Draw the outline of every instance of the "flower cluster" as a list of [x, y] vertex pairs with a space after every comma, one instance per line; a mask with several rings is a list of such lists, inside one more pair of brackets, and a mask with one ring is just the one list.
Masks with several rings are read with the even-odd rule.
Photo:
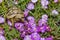
[[[35, 20], [33, 16], [28, 16], [27, 19], [25, 19], [24, 23], [18, 22], [15, 23], [15, 27], [18, 31], [19, 29], [20, 35], [21, 37], [25, 39], [22, 40], [43, 40], [40, 38], [43, 38], [39, 35], [40, 31], [42, 33], [46, 33], [44, 32], [50, 31], [50, 28], [47, 23], [48, 17], [46, 14], [42, 15], [42, 20], [41, 18], [38, 22], [38, 24], [37, 26]], [[45, 38], [46, 40], [50, 40], [50, 38]], [[51, 39], [52, 40], [52, 36]]]
[[[53, 38], [52, 37], [42, 38], [39, 34], [41, 32], [41, 33], [44, 33], [48, 31], [49, 32], [51, 30], [50, 27], [48, 26], [47, 21], [48, 21], [48, 15], [47, 14], [42, 15], [42, 18], [38, 21], [38, 23], [36, 24], [35, 20], [33, 16], [28, 16], [28, 17], [25, 17], [26, 19], [24, 19], [24, 22], [16, 22], [14, 24], [14, 27], [20, 32], [20, 36], [21, 38], [25, 38], [23, 40], [43, 40], [43, 39], [46, 39], [46, 40], [53, 40]], [[4, 19], [3, 17], [0, 17], [1, 23], [4, 23], [5, 20]], [[7, 22], [9, 26], [12, 26], [12, 24], [10, 20], [7, 20]], [[4, 31], [1, 28], [0, 33], [2, 35]], [[37, 25], [38, 24], [38, 25]]]

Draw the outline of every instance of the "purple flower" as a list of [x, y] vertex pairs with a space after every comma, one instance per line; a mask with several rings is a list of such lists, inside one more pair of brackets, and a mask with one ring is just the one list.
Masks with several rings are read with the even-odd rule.
[[36, 24], [34, 23], [25, 21], [25, 23], [24, 23], [26, 27], [25, 28], [28, 33], [36, 32], [37, 31], [36, 26]]
[[17, 30], [22, 31], [24, 30], [24, 24], [22, 23], [15, 23], [15, 26]]
[[27, 8], [27, 9], [31, 10], [34, 9], [34, 4], [32, 3], [28, 3]]
[[31, 27], [28, 27], [26, 31], [28, 32], [26, 33], [30, 33], [29, 34], [33, 32]]
[[38, 26], [41, 26], [47, 23], [47, 21], [43, 19], [40, 19], [38, 22]]
[[32, 33], [31, 36], [32, 40], [40, 40], [40, 35], [39, 34], [35, 32], [36, 33]]
[[4, 36], [0, 35], [0, 40], [6, 40]]
[[25, 19], [24, 24], [26, 26], [28, 26], [28, 23]]
[[40, 30], [42, 33], [46, 32], [46, 26], [42, 26], [41, 28], [40, 26]]
[[50, 3], [49, 2], [48, 0], [41, 0], [41, 2], [42, 8], [46, 8], [45, 9], [49, 7], [46, 6]]
[[27, 9], [24, 10], [24, 15], [25, 17], [28, 16], [29, 10]]
[[41, 39], [39, 40], [44, 40], [46, 39], [41, 37]]
[[52, 10], [52, 15], [58, 15], [59, 14], [57, 10]]
[[28, 16], [27, 19], [29, 22], [33, 22], [34, 24], [35, 20], [34, 17], [30, 16]]
[[48, 26], [49, 25], [45, 24], [41, 26], [38, 26], [37, 28], [38, 32], [42, 32], [43, 33], [47, 31], [51, 31], [49, 30], [51, 29], [47, 28]]
[[24, 24], [17, 22], [15, 24], [16, 29], [18, 27], [22, 27]]
[[28, 26], [32, 27], [36, 27], [36, 23], [29, 22], [28, 25]]
[[47, 6], [42, 6], [42, 8], [47, 9], [49, 7]]
[[12, 26], [12, 22], [9, 20], [7, 20], [8, 25], [11, 26]]
[[51, 36], [49, 37], [47, 37], [46, 40], [53, 40], [53, 37]]
[[44, 14], [43, 16], [42, 14], [42, 19], [47, 20], [48, 20], [48, 15]]
[[0, 16], [0, 23], [4, 23], [5, 21], [5, 19], [4, 18]]
[[0, 34], [3, 35], [4, 33], [3, 27], [2, 29], [0, 26]]
[[32, 3], [36, 3], [38, 0], [31, 0]]
[[37, 28], [35, 27], [28, 27], [27, 32], [30, 33], [37, 32]]
[[32, 27], [32, 30], [30, 31], [34, 32], [38, 32], [38, 31], [36, 27]]
[[59, 0], [54, 0], [55, 3], [59, 2], [57, 1]]
[[51, 29], [48, 25], [46, 28], [47, 30], [45, 31], [51, 31]]
[[23, 31], [20, 35], [22, 38], [26, 36], [26, 31]]
[[4, 30], [0, 30], [0, 34], [3, 35], [4, 34]]
[[4, 2], [2, 1], [4, 0], [0, 0], [0, 3]]
[[30, 35], [26, 35], [23, 40], [32, 40]]
[[37, 32], [36, 25], [36, 23], [29, 22], [27, 26], [30, 32]]

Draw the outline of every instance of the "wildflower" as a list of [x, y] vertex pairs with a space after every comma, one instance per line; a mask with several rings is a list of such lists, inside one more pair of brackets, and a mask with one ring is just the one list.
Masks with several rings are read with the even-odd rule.
[[45, 33], [46, 31], [50, 31], [50, 27], [46, 24], [45, 24], [41, 26], [38, 26], [37, 28], [37, 32], [40, 32]]
[[20, 35], [21, 37], [25, 37], [26, 35], [26, 31], [23, 31]]
[[0, 0], [0, 3], [4, 2], [2, 1], [4, 0]]
[[30, 35], [26, 35], [23, 40], [32, 40]]
[[41, 40], [45, 40], [46, 39], [41, 37]]
[[49, 7], [46, 6], [50, 3], [49, 2], [48, 0], [41, 0], [41, 2], [42, 8], [46, 8], [45, 9]]
[[47, 20], [48, 20], [48, 15], [44, 14], [43, 16], [42, 14], [42, 19]]
[[32, 30], [31, 31], [35, 32], [39, 32], [38, 31], [36, 27], [32, 27]]
[[27, 24], [31, 27], [36, 27], [36, 23], [30, 22]]
[[0, 27], [0, 34], [3, 35], [4, 33], [4, 31], [2, 27]]
[[6, 40], [4, 36], [0, 35], [0, 40]]
[[43, 33], [47, 31], [45, 30], [47, 30], [45, 25], [41, 27], [40, 26], [40, 31]]
[[24, 24], [26, 27], [28, 24], [28, 23], [25, 19]]
[[11, 26], [12, 26], [12, 22], [9, 20], [7, 20], [8, 25]]
[[32, 3], [36, 3], [38, 0], [31, 0]]
[[0, 23], [4, 23], [5, 21], [5, 19], [4, 18], [0, 16]]
[[47, 26], [46, 28], [47, 30], [45, 31], [51, 31], [51, 30], [50, 26]]
[[28, 16], [27, 19], [29, 22], [33, 22], [34, 24], [35, 20], [34, 17], [30, 16]]
[[48, 22], [44, 19], [40, 19], [38, 22], [38, 26], [41, 26], [47, 23]]
[[40, 35], [39, 34], [35, 32], [36, 33], [32, 33], [31, 36], [32, 40], [40, 40]]
[[52, 15], [56, 15], [55, 16], [59, 14], [57, 10], [52, 10]]
[[32, 3], [28, 3], [27, 8], [27, 9], [31, 10], [34, 9], [34, 4]]
[[54, 37], [50, 36], [45, 39], [47, 40], [53, 40], [53, 38]]
[[28, 27], [27, 30], [28, 34], [29, 33], [37, 32], [37, 28], [35, 27]]
[[17, 30], [22, 31], [24, 30], [24, 24], [22, 23], [17, 23], [19, 22], [15, 23], [15, 26]]
[[24, 15], [25, 17], [28, 16], [29, 10], [27, 9], [24, 10]]

